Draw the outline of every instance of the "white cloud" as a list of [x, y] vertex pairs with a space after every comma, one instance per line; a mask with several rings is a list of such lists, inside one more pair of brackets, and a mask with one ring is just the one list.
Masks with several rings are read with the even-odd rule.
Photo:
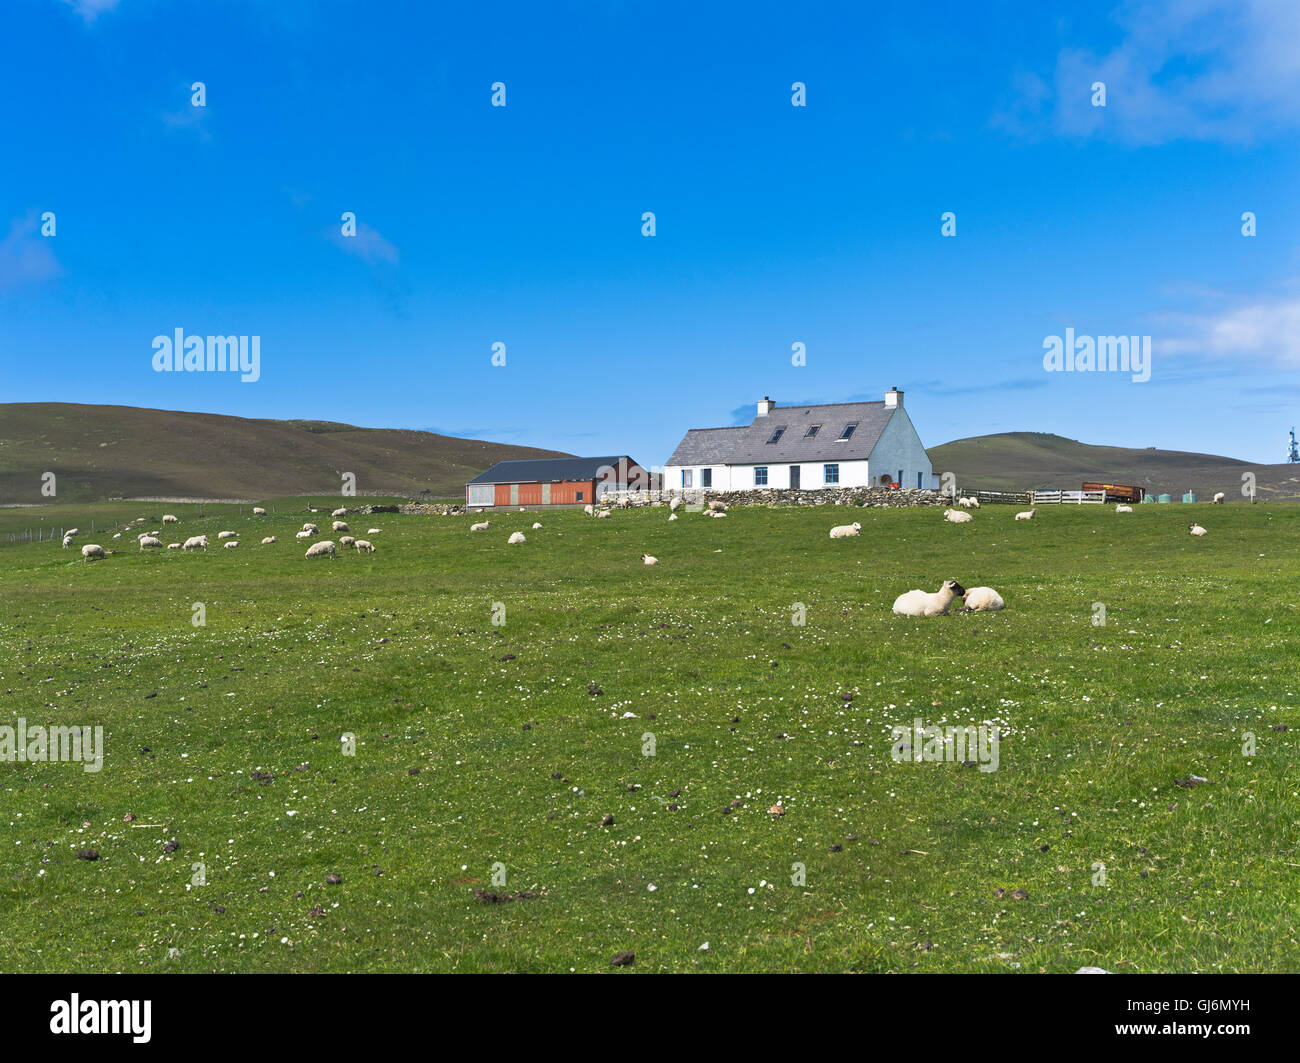
[[72, 8], [87, 24], [91, 24], [97, 19], [99, 15], [114, 10], [117, 6], [120, 0], [60, 0], [63, 4]]
[[1236, 362], [1257, 362], [1284, 368], [1300, 367], [1300, 295], [1285, 295], [1252, 300], [1211, 314], [1188, 314], [1172, 315], [1168, 318], [1174, 335], [1156, 342], [1157, 354], [1196, 356], [1209, 360], [1231, 359]]
[[0, 290], [46, 281], [63, 274], [52, 248], [53, 239], [40, 236], [40, 221], [35, 211], [12, 222], [8, 234], [0, 243]]
[[375, 229], [362, 222], [357, 222], [355, 236], [344, 236], [338, 228], [331, 229], [329, 234], [332, 241], [344, 250], [361, 258], [368, 263], [384, 262], [395, 265], [399, 256], [398, 249]]

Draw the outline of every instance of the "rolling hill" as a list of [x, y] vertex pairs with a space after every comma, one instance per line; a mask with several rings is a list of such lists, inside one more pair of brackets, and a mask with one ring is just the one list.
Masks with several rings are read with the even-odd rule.
[[1249, 472], [1255, 475], [1259, 501], [1300, 498], [1300, 465], [1263, 465], [1216, 455], [1156, 449], [1136, 449], [1086, 444], [1049, 433], [1015, 432], [959, 439], [927, 450], [935, 472], [952, 471], [962, 489], [1020, 491], [1043, 488], [1078, 489], [1083, 481], [1101, 481], [1136, 485], [1153, 494], [1168, 493], [1178, 498], [1188, 489], [1207, 501], [1217, 490], [1227, 493], [1229, 501], [1241, 500], [1242, 475]]
[[464, 483], [499, 460], [570, 455], [561, 452], [466, 439], [413, 430], [373, 429], [331, 422], [266, 420], [129, 407], [51, 403], [0, 404], [0, 503], [38, 503], [52, 501], [41, 495], [41, 475], [49, 470], [57, 475], [57, 501], [82, 501], [118, 497], [257, 498], [315, 493], [339, 495], [343, 472], [355, 473], [357, 493], [416, 495], [427, 489], [434, 497], [463, 497]]

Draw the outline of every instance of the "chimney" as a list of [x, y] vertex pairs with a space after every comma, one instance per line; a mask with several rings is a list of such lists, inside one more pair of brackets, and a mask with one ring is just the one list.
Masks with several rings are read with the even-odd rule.
[[891, 389], [885, 393], [884, 404], [886, 408], [899, 408], [903, 406], [903, 392], [895, 387], [891, 387]]
[[769, 397], [766, 397], [757, 403], [757, 416], [762, 417], [768, 416], [772, 408], [776, 405]]

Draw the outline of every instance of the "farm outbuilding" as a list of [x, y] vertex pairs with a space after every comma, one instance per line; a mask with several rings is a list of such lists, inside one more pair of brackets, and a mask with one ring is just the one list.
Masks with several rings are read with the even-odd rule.
[[498, 507], [586, 505], [593, 503], [609, 492], [651, 488], [651, 474], [627, 455], [601, 457], [515, 460], [499, 462], [466, 484], [466, 506], [477, 509]]

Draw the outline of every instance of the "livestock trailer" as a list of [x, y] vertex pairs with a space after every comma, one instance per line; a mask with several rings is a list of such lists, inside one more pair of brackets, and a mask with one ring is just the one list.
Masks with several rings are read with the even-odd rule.
[[1136, 486], [1096, 482], [1083, 482], [1082, 491], [1104, 491], [1106, 502], [1140, 503], [1143, 497], [1143, 492], [1141, 488]]

